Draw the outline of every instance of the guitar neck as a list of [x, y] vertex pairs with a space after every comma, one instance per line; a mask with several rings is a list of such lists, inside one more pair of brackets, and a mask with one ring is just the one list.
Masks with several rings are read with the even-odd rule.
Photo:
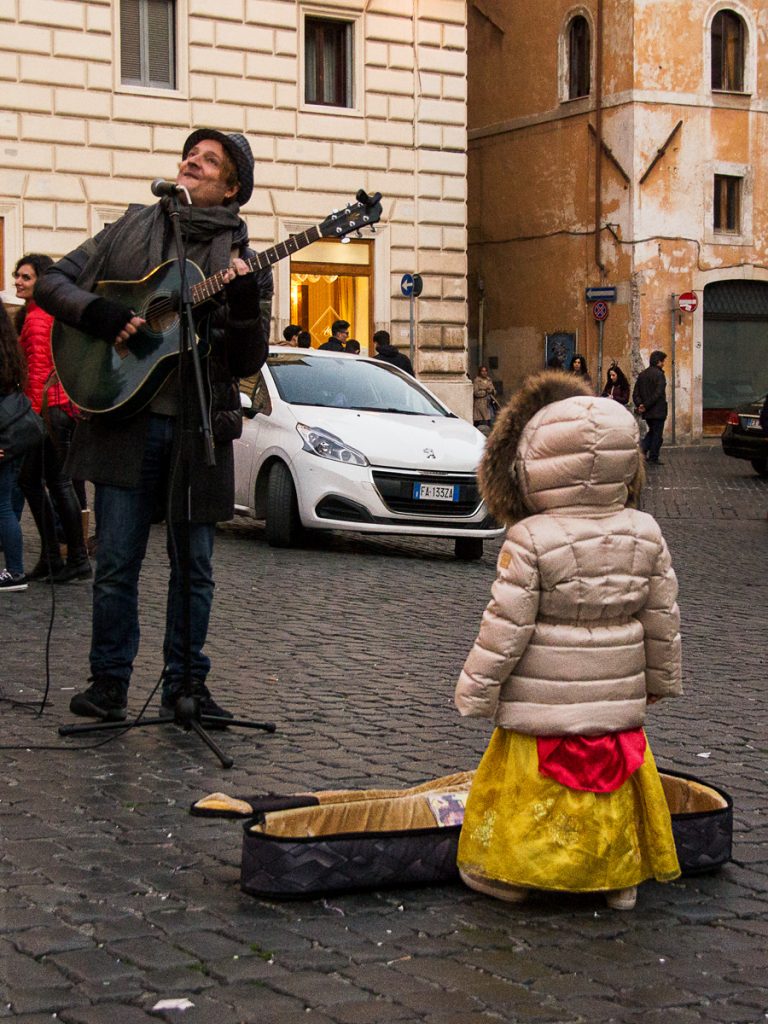
[[[260, 270], [272, 265], [293, 253], [307, 246], [322, 237], [320, 228], [316, 226], [296, 235], [292, 235], [285, 241], [244, 261], [251, 271]], [[224, 276], [227, 270], [217, 272], [191, 288], [192, 293], [193, 305], [198, 305], [210, 299], [223, 290], [225, 286]]]

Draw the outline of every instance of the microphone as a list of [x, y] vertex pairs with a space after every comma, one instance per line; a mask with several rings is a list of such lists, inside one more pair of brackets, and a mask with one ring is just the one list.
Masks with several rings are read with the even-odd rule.
[[182, 187], [173, 182], [160, 179], [154, 179], [150, 186], [152, 194], [158, 197], [173, 196], [187, 191]]

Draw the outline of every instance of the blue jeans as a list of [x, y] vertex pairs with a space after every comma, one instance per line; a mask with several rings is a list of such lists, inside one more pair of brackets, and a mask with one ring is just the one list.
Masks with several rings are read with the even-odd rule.
[[23, 537], [17, 513], [18, 503], [17, 481], [21, 462], [17, 459], [1, 459], [0, 464], [0, 541], [5, 557], [6, 568], [15, 575], [23, 574]]
[[[107, 677], [121, 683], [127, 691], [140, 639], [138, 607], [138, 580], [155, 511], [164, 507], [167, 486], [171, 473], [174, 421], [171, 417], [151, 415], [139, 485], [135, 489], [102, 484], [95, 485], [95, 510], [97, 529], [96, 567], [93, 592], [92, 641], [90, 659], [92, 675], [97, 678]], [[202, 651], [206, 640], [214, 588], [211, 563], [215, 530], [215, 523], [192, 523], [189, 527], [190, 573], [189, 660], [191, 678], [204, 681], [210, 668], [210, 661]], [[167, 548], [170, 566], [163, 651], [164, 660], [163, 693], [167, 696], [181, 688], [184, 679], [185, 659], [184, 593], [180, 560], [184, 555], [186, 522], [167, 525]]]

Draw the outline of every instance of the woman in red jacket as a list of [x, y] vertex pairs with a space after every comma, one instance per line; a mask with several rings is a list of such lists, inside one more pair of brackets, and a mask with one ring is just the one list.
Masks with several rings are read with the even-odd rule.
[[[91, 567], [83, 535], [81, 509], [72, 481], [64, 472], [64, 465], [75, 424], [75, 409], [56, 377], [50, 382], [53, 366], [50, 338], [53, 318], [35, 303], [33, 293], [38, 278], [52, 262], [48, 256], [28, 253], [17, 262], [14, 273], [17, 298], [25, 301], [16, 324], [28, 367], [28, 382], [25, 390], [35, 410], [43, 416], [49, 431], [44, 444], [25, 458], [20, 479], [20, 484], [34, 518], [41, 540], [41, 555], [37, 564], [27, 576], [31, 579], [52, 579], [56, 583], [91, 577]], [[67, 548], [67, 560], [65, 565], [59, 552], [54, 510], [62, 528]]]

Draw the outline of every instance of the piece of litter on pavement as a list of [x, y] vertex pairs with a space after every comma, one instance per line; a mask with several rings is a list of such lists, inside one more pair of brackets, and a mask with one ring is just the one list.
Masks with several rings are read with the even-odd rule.
[[185, 997], [185, 998], [164, 999], [160, 1000], [152, 1007], [152, 1011], [167, 1010], [178, 1010], [183, 1011], [194, 1007], [194, 1003]]
[[708, 752], [701, 752], [696, 755], [697, 757], [704, 758], [708, 758], [711, 756], [711, 752], [707, 751]]

